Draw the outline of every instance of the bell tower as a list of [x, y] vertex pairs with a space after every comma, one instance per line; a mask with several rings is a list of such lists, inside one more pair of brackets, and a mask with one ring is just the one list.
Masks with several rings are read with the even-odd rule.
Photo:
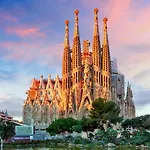
[[107, 27], [107, 23], [108, 19], [106, 17], [103, 19], [104, 27], [103, 31], [104, 33], [103, 38], [102, 53], [102, 76], [101, 81], [103, 88], [103, 93], [102, 98], [106, 98], [104, 99], [110, 100], [111, 98], [111, 63], [110, 54], [109, 45], [108, 38]]
[[62, 65], [62, 97], [64, 108], [65, 114], [67, 113], [68, 109], [69, 96], [71, 85], [71, 55], [69, 41], [69, 22], [67, 19], [65, 22], [66, 27], [65, 30], [64, 46], [63, 58]]
[[96, 7], [94, 10], [94, 31], [93, 38], [92, 53], [93, 69], [93, 96], [94, 100], [100, 97], [101, 95], [101, 48], [100, 37], [99, 33], [98, 18], [98, 11], [99, 11]]
[[74, 11], [75, 17], [74, 34], [73, 39], [72, 56], [72, 87], [74, 92], [76, 103], [75, 101], [76, 107], [76, 111], [78, 110], [79, 104], [81, 100], [81, 65], [82, 67], [81, 58], [81, 48], [80, 39], [79, 30], [78, 19], [79, 21], [78, 17], [79, 11], [77, 10]]

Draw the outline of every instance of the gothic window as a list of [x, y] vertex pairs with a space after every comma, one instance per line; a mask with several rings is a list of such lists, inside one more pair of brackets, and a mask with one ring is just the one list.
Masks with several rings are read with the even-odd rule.
[[67, 88], [67, 77], [66, 79], [66, 90]]
[[40, 91], [40, 95], [44, 94], [42, 93], [44, 92]]
[[78, 83], [80, 80], [80, 72], [78, 70]]
[[56, 96], [59, 96], [57, 89], [56, 91]]
[[77, 71], [76, 73], [76, 84], [77, 82]]
[[100, 82], [100, 77], [101, 77], [99, 72], [99, 84]]
[[103, 75], [101, 75], [101, 85], [103, 85]]
[[96, 75], [97, 83], [98, 81], [98, 70]]
[[48, 95], [50, 95], [50, 91], [48, 91]]

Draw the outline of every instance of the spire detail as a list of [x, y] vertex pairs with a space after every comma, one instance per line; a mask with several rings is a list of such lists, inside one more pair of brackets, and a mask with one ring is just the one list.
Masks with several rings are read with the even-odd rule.
[[96, 7], [94, 10], [94, 36], [99, 35], [98, 22], [98, 11], [99, 11]]
[[93, 64], [95, 67], [99, 67], [100, 69], [101, 63], [101, 59], [100, 61], [101, 57], [101, 50], [100, 37], [99, 33], [98, 18], [98, 10], [96, 7], [94, 10], [94, 30], [93, 39], [92, 54]]
[[77, 10], [74, 11], [75, 16], [75, 20], [74, 31], [73, 43], [72, 54], [72, 63], [73, 69], [76, 68], [81, 67], [81, 52], [80, 39], [79, 32], [78, 17], [79, 11]]
[[65, 31], [65, 36], [64, 43], [64, 47], [69, 47], [69, 20], [66, 20], [65, 23], [66, 26]]
[[103, 46], [109, 45], [108, 39], [107, 28], [107, 23], [108, 19], [106, 17], [103, 19], [104, 25], [104, 35]]
[[75, 17], [75, 24], [74, 33], [74, 37], [80, 36], [79, 35], [79, 30], [78, 21], [78, 17], [79, 11], [77, 10], [74, 11]]
[[40, 82], [39, 87], [45, 89], [45, 85], [43, 79], [43, 75], [41, 75], [40, 80]]

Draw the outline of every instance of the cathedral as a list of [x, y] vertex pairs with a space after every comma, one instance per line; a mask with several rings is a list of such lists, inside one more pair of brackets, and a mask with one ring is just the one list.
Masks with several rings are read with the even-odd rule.
[[98, 10], [96, 7], [94, 10], [94, 25], [93, 40], [90, 49], [90, 40], [83, 40], [83, 47], [81, 51], [81, 46], [79, 30], [79, 16], [78, 18], [79, 11], [77, 10], [74, 11], [75, 18], [73, 39], [73, 43], [72, 48], [70, 47], [69, 36], [69, 22], [67, 19], [65, 22], [65, 29], [64, 46], [62, 62], [62, 79], [57, 74], [55, 79], [52, 79], [50, 74], [46, 80], [42, 75], [39, 79], [33, 79], [30, 87], [28, 91], [26, 92], [27, 96], [23, 106], [23, 122], [27, 124], [40, 125], [47, 125], [57, 118], [62, 117], [72, 117], [78, 119], [83, 117], [87, 117], [92, 106], [93, 101], [98, 98], [103, 98], [107, 101], [114, 101], [120, 108], [120, 116], [122, 116], [126, 119], [135, 117], [135, 106], [133, 100], [133, 96], [131, 86], [128, 82], [127, 90], [125, 95], [124, 82], [124, 75], [120, 73], [115, 69], [113, 60], [111, 62], [109, 43], [107, 29], [107, 23], [108, 19], [105, 17], [103, 20], [103, 40], [101, 44], [99, 31], [98, 18]]

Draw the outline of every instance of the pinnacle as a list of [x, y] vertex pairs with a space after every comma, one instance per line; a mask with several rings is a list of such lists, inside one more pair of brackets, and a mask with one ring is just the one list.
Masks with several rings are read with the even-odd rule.
[[103, 17], [103, 21], [105, 24], [108, 20], [106, 16], [104, 19]]
[[69, 20], [65, 20], [65, 24], [68, 25], [69, 24]]
[[93, 12], [97, 14], [99, 10], [97, 9], [99, 8], [95, 8], [94, 10], [95, 11]]
[[78, 15], [79, 11], [80, 10], [75, 10], [74, 13], [76, 15]]

